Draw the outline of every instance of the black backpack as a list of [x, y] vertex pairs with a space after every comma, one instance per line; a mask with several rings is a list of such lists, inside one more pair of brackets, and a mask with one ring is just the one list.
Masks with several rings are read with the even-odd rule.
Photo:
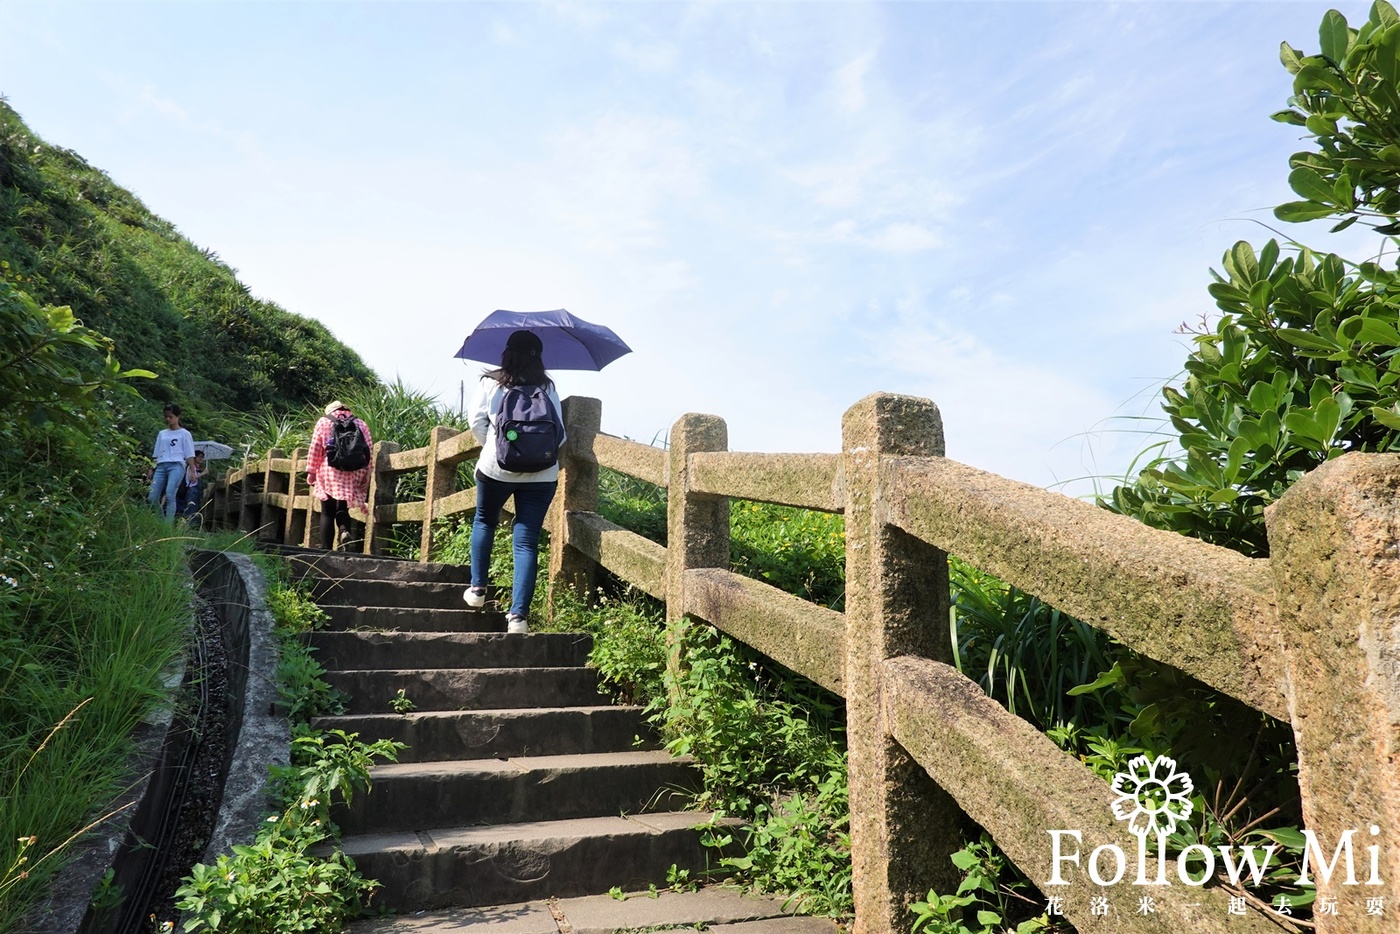
[[562, 425], [554, 404], [545, 387], [526, 385], [506, 388], [496, 411], [496, 461], [502, 469], [513, 472], [531, 473], [545, 470], [556, 465], [563, 432]]
[[371, 455], [369, 446], [354, 416], [333, 416], [332, 432], [326, 443], [326, 461], [330, 467], [343, 471], [354, 471], [364, 468], [370, 463]]

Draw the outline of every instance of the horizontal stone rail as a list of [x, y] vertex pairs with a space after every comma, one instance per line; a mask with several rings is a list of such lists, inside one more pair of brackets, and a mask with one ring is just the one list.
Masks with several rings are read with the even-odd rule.
[[664, 599], [666, 554], [664, 547], [595, 514], [574, 512], [567, 515], [569, 543], [589, 559], [611, 571], [628, 583], [657, 599]]
[[[1077, 873], [1062, 865], [1064, 886], [1043, 886], [1044, 894], [1064, 897], [1064, 915], [1081, 930], [1092, 930], [1108, 921], [1114, 931], [1130, 931], [1134, 934], [1179, 934], [1183, 932], [1278, 932], [1278, 926], [1258, 913], [1234, 917], [1228, 913], [1228, 895], [1218, 887], [1194, 891], [1188, 901], [1201, 904], [1182, 917], [1169, 909], [1152, 915], [1137, 915], [1143, 888], [1133, 885], [1097, 886], [1084, 869], [1089, 856], [1098, 846], [1113, 845], [1129, 855], [1135, 875], [1139, 841], [1112, 815], [1110, 805], [1115, 796], [1108, 784], [1025, 721], [1009, 713], [953, 667], [925, 659], [901, 657], [883, 663], [883, 714], [893, 737], [966, 812], [995, 838], [1007, 856], [1033, 880], [1047, 880], [1056, 877], [1048, 833], [1052, 829], [1074, 829], [1082, 835], [1079, 840], [1064, 839], [1065, 853], [1079, 853]], [[1090, 906], [1094, 895], [1108, 898], [1112, 915], [1094, 916]], [[1146, 879], [1158, 878], [1157, 860], [1148, 858]], [[1169, 878], [1175, 877], [1175, 864], [1163, 867]]]
[[577, 438], [570, 432], [569, 449], [578, 461], [601, 465], [663, 488], [667, 485], [666, 466], [666, 452], [658, 448], [595, 431], [585, 431]]
[[840, 455], [812, 454], [772, 454], [716, 452], [692, 454], [688, 466], [691, 490], [697, 493], [716, 495], [835, 513], [843, 512], [845, 503]]
[[380, 469], [381, 473], [404, 473], [427, 468], [428, 448], [419, 448], [396, 452], [390, 455], [388, 469]]
[[465, 431], [443, 440], [439, 446], [436, 459], [438, 464], [445, 466], [454, 466], [469, 460], [475, 460], [483, 448], [470, 431]]
[[1109, 634], [1140, 653], [1169, 663], [1203, 682], [1277, 718], [1288, 720], [1287, 692], [1278, 659], [1281, 647], [1269, 564], [1205, 542], [1148, 527], [1139, 522], [1074, 499], [941, 458], [892, 458], [882, 464], [883, 520], [978, 567]]
[[844, 695], [844, 655], [845, 619], [842, 613], [820, 607], [765, 583], [723, 569], [704, 568], [685, 571], [683, 584], [684, 612], [708, 622], [723, 632], [757, 650], [790, 670], [800, 673], [836, 694]]

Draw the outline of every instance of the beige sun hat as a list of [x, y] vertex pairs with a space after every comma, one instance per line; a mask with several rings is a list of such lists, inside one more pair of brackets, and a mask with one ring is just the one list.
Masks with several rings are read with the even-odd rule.
[[335, 400], [328, 404], [324, 410], [324, 414], [328, 417], [333, 416], [335, 412], [341, 409], [347, 409], [351, 408], [341, 400]]

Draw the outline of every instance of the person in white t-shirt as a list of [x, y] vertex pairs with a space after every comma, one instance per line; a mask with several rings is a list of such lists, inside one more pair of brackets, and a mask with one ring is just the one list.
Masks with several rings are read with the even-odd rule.
[[[559, 396], [543, 365], [541, 338], [526, 329], [512, 332], [503, 351], [501, 367], [483, 374], [471, 410], [471, 428], [483, 447], [475, 473], [477, 500], [470, 541], [471, 586], [463, 593], [469, 607], [484, 607], [495, 530], [507, 499], [514, 499], [513, 550], [513, 580], [511, 603], [507, 613], [507, 633], [522, 634], [528, 632], [527, 614], [535, 590], [538, 570], [538, 541], [545, 516], [556, 492], [559, 472], [557, 461], [546, 469], [524, 473], [504, 469], [496, 460], [496, 415], [503, 396], [512, 387], [543, 387], [557, 416], [562, 411]], [[564, 441], [563, 426], [559, 424], [559, 443]]]
[[189, 431], [180, 426], [181, 410], [179, 405], [172, 403], [164, 406], [164, 417], [167, 427], [158, 433], [152, 452], [153, 466], [148, 472], [150, 486], [148, 492], [148, 503], [153, 506], [159, 504], [165, 519], [173, 523], [177, 504], [177, 492], [182, 480], [194, 480], [195, 451], [192, 437]]

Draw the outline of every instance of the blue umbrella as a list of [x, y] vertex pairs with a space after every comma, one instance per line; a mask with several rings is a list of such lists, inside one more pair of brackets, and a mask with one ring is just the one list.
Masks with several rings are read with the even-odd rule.
[[541, 339], [543, 346], [541, 358], [546, 369], [599, 370], [620, 356], [632, 351], [610, 328], [588, 322], [563, 309], [549, 311], [529, 312], [498, 310], [488, 315], [468, 336], [454, 357], [499, 365], [509, 334], [522, 329], [532, 331]]

